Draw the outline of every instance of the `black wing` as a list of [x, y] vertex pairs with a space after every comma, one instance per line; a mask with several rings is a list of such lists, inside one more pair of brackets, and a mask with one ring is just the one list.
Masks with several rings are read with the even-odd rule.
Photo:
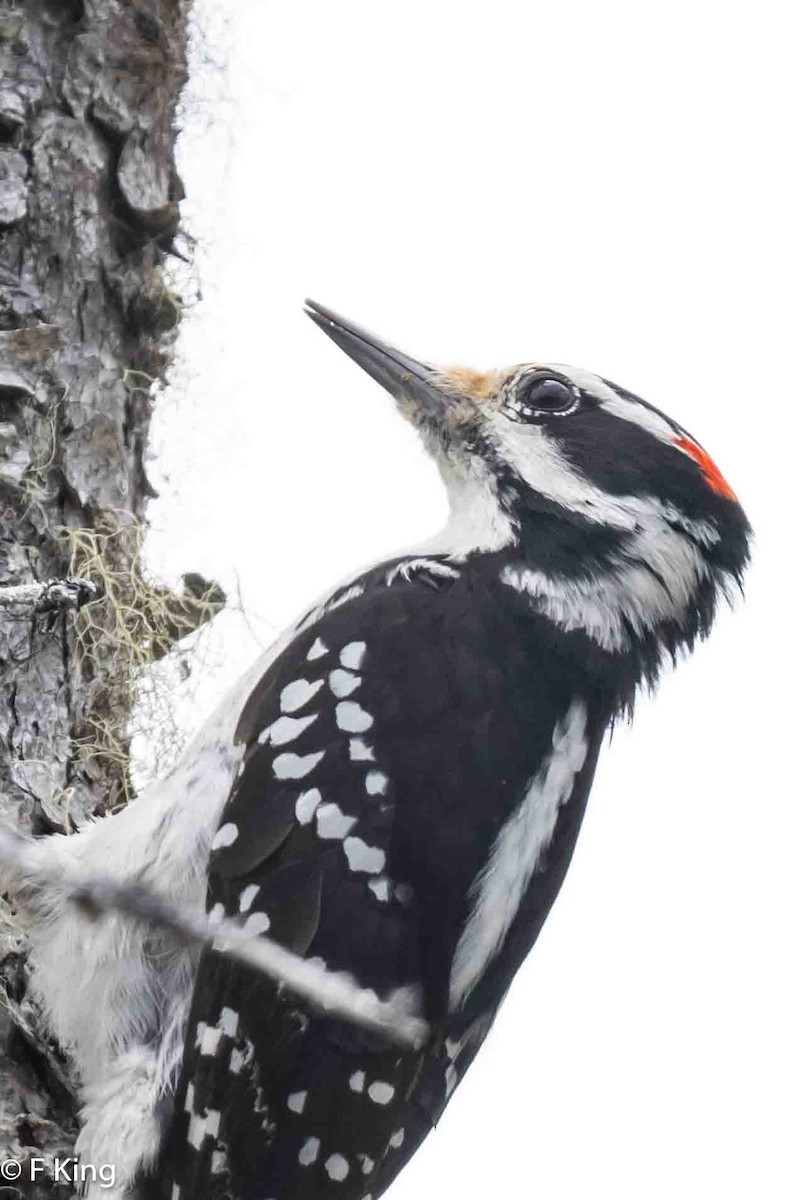
[[570, 702], [571, 679], [543, 674], [535, 652], [497, 626], [496, 605], [483, 606], [464, 577], [429, 579], [396, 577], [390, 588], [367, 579], [362, 594], [331, 610], [290, 644], [254, 690], [238, 726], [247, 749], [242, 770], [224, 812], [209, 866], [209, 910], [245, 918], [250, 927], [352, 976], [384, 998], [400, 987], [411, 989], [436, 1032], [421, 1054], [400, 1049], [357, 1027], [317, 1014], [278, 986], [210, 952], [200, 963], [164, 1173], [170, 1200], [231, 1196], [239, 1200], [348, 1200], [381, 1193], [433, 1124], [484, 1037], [511, 978], [546, 915], [571, 853], [593, 764], [593, 753], [555, 830], [546, 867], [535, 875], [491, 971], [451, 1013], [450, 967], [471, 906], [468, 893], [505, 821], [552, 748], [553, 731]]

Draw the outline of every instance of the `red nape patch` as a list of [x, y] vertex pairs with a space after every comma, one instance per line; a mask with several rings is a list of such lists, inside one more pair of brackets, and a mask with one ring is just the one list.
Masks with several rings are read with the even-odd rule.
[[687, 437], [674, 438], [674, 444], [691, 457], [701, 469], [709, 486], [717, 493], [732, 501], [736, 502], [738, 498], [709, 455], [698, 445]]

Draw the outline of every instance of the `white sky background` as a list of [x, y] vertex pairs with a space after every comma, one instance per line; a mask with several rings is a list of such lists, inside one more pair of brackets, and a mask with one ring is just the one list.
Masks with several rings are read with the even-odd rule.
[[[668, 411], [704, 442], [741, 496], [759, 536], [746, 604], [721, 619], [711, 640], [640, 708], [633, 729], [620, 730], [601, 762], [582, 837], [564, 890], [485, 1047], [436, 1132], [393, 1188], [392, 1200], [441, 1195], [478, 1200], [494, 1195], [574, 1200], [613, 1194], [616, 1200], [797, 1200], [798, 1074], [796, 720], [797, 582], [781, 571], [797, 539], [793, 484], [797, 470], [797, 235], [795, 39], [784, 4], [496, 3], [418, 2], [198, 0], [195, 13], [203, 30], [181, 158], [204, 298], [184, 324], [175, 386], [159, 405], [151, 561], [169, 575], [197, 569], [229, 586], [237, 575], [253, 628], [264, 643], [349, 570], [435, 531], [445, 517], [439, 479], [387, 396], [301, 314], [308, 293], [421, 357], [484, 367], [534, 359], [578, 363], [616, 380]], [[194, 722], [258, 649], [240, 618], [229, 615], [215, 635]]]

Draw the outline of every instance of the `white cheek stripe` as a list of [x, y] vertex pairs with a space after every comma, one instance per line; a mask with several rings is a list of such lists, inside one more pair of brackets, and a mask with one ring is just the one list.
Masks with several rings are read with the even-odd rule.
[[643, 508], [648, 511], [647, 505], [640, 498], [631, 496], [615, 496], [597, 487], [566, 459], [559, 447], [542, 426], [514, 424], [499, 414], [494, 414], [490, 419], [496, 441], [502, 455], [520, 477], [532, 490], [595, 523], [606, 524], [622, 530], [633, 530]]
[[560, 808], [570, 799], [576, 777], [584, 764], [588, 748], [586, 732], [587, 714], [583, 703], [576, 700], [555, 727], [550, 755], [530, 784], [521, 803], [498, 834], [487, 863], [475, 880], [470, 890], [474, 903], [456, 949], [450, 978], [450, 1005], [453, 1010], [462, 1004], [502, 945], [541, 857], [552, 839]]
[[718, 530], [709, 521], [689, 519], [672, 505], [655, 497], [608, 493], [594, 484], [569, 462], [557, 443], [542, 426], [514, 424], [498, 414], [493, 414], [489, 419], [497, 445], [502, 455], [524, 482], [534, 491], [596, 524], [604, 524], [623, 531], [634, 532], [645, 522], [657, 520], [679, 526], [702, 544], [715, 544], [720, 538]]

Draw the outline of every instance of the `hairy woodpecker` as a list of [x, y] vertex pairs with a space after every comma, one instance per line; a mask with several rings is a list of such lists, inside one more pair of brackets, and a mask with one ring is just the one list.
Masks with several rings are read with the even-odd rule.
[[247, 928], [352, 976], [383, 998], [403, 988], [433, 1029], [424, 1048], [402, 1050], [370, 1032], [311, 1010], [287, 991], [210, 951], [199, 957], [166, 936], [138, 933], [118, 916], [92, 927], [53, 893], [34, 932], [34, 984], [56, 1033], [74, 1056], [86, 1089], [80, 1150], [89, 1163], [114, 1162], [120, 1198], [134, 1186], [165, 1200], [377, 1200], [434, 1125], [482, 1043], [518, 968], [537, 938], [570, 862], [604, 733], [616, 716], [631, 709], [637, 687], [710, 629], [719, 598], [739, 582], [748, 557], [749, 526], [733, 492], [705, 450], [679, 425], [623, 388], [581, 369], [535, 363], [486, 373], [434, 368], [411, 359], [316, 303], [307, 313], [338, 345], [391, 393], [440, 467], [452, 509], [449, 523], [429, 544], [366, 570], [332, 592], [278, 641], [225, 702], [172, 773], [126, 809], [69, 838], [48, 839], [54, 862], [102, 863], [119, 878], [138, 879], [195, 908], [241, 918]]

